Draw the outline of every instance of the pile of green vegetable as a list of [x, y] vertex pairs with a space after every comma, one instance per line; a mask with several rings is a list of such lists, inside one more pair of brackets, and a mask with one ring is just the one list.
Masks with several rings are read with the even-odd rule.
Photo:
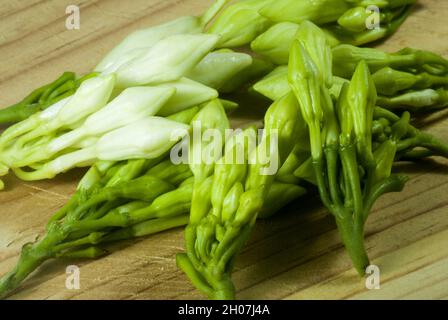
[[[202, 17], [183, 17], [164, 24], [132, 33], [108, 54], [89, 75], [80, 76], [67, 72], [53, 82], [34, 91], [19, 103], [0, 111], [0, 122], [13, 124], [0, 135], [0, 176], [12, 170], [22, 180], [50, 179], [75, 167], [90, 167], [70, 201], [50, 219], [45, 236], [24, 246], [16, 267], [0, 279], [0, 297], [6, 297], [17, 289], [24, 280], [45, 261], [56, 258], [97, 258], [105, 255], [108, 243], [152, 234], [185, 225], [186, 252], [177, 254], [176, 262], [198, 289], [212, 299], [235, 299], [235, 290], [231, 277], [234, 261], [250, 236], [257, 219], [270, 217], [282, 208], [309, 192], [317, 191], [323, 204], [334, 217], [343, 243], [358, 273], [363, 276], [369, 261], [364, 245], [364, 227], [373, 205], [385, 193], [402, 191], [408, 177], [392, 172], [398, 161], [413, 161], [432, 156], [448, 157], [448, 144], [414, 127], [410, 112], [432, 112], [448, 105], [448, 60], [434, 53], [408, 48], [392, 53], [359, 46], [384, 38], [396, 31], [410, 13], [416, 0], [246, 0], [232, 2], [217, 0]], [[249, 145], [250, 137], [257, 137], [257, 128], [252, 126], [227, 136], [228, 114], [238, 108], [238, 104], [227, 100], [242, 94], [259, 102], [262, 95], [272, 102], [265, 114], [262, 133], [256, 145]], [[186, 139], [196, 129], [202, 134], [214, 128], [221, 143], [211, 163], [193, 160], [196, 155], [202, 160], [214, 146], [214, 139]], [[372, 5], [380, 9], [381, 27], [369, 29], [365, 25], [372, 13]], [[173, 154], [180, 152], [187, 163], [173, 163]], [[273, 163], [279, 168], [275, 173], [266, 173]]]

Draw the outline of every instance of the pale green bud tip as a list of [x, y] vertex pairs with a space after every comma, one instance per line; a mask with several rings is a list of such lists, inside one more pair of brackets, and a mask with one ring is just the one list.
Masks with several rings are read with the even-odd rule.
[[[378, 100], [378, 104], [382, 106], [398, 107], [407, 106], [418, 108], [422, 108], [427, 107], [436, 106], [440, 104], [439, 100], [445, 95], [442, 91], [430, 89], [427, 89], [419, 91], [411, 91], [391, 98], [381, 97]], [[442, 100], [442, 106], [444, 104]]]
[[195, 122], [201, 122], [202, 130], [213, 129], [218, 129], [222, 131], [230, 127], [229, 121], [226, 114], [223, 106], [219, 99], [214, 99], [205, 105], [192, 121]]
[[157, 115], [164, 116], [168, 116], [186, 109], [200, 104], [211, 100], [212, 99], [217, 98], [219, 94], [216, 90], [199, 83], [186, 78], [181, 78], [180, 80], [173, 82], [165, 83], [158, 86], [165, 87], [172, 87], [177, 91], [174, 95], [162, 108]]
[[141, 57], [134, 60], [118, 69], [117, 74], [117, 85], [124, 88], [132, 86], [148, 84], [158, 84], [164, 82], [174, 81], [178, 80], [198, 64], [200, 60], [214, 48], [220, 38], [218, 35], [204, 34], [185, 34], [183, 35], [176, 35], [168, 37], [160, 41], [151, 48]]
[[366, 84], [369, 80], [370, 74], [369, 68], [365, 60], [361, 60], [358, 64], [355, 70], [354, 74], [352, 78], [352, 81], [365, 81]]
[[253, 189], [248, 191], [241, 195], [240, 200], [240, 206], [237, 211], [235, 217], [235, 222], [239, 225], [243, 225], [250, 222], [251, 220], [262, 208], [264, 201], [261, 190], [257, 189]]
[[357, 32], [361, 32], [366, 30], [366, 21], [370, 15], [364, 7], [356, 7], [346, 11], [338, 20], [338, 24], [350, 31]]
[[300, 26], [296, 34], [296, 39], [300, 40], [318, 69], [319, 71], [319, 79], [322, 79], [327, 87], [331, 86], [332, 78], [332, 58], [331, 49], [328, 43], [326, 34], [320, 28], [310, 21], [305, 21]]
[[290, 84], [294, 85], [302, 73], [307, 72], [305, 61], [310, 59], [310, 58], [305, 49], [301, 41], [296, 39], [293, 43], [291, 47], [289, 62], [288, 73], [288, 77]]
[[336, 21], [349, 7], [348, 1], [344, 0], [274, 0], [276, 1], [271, 1], [264, 7], [260, 10], [260, 14], [272, 21], [277, 22], [281, 22], [286, 21], [299, 23], [306, 20], [312, 21], [319, 24], [323, 24]]
[[7, 174], [9, 170], [8, 166], [2, 163], [0, 163], [0, 176], [4, 176], [7, 175]]
[[313, 119], [321, 119], [322, 110], [320, 110], [319, 101], [320, 90], [318, 86], [319, 73], [317, 68], [307, 51], [300, 40], [295, 40], [291, 49], [288, 78], [290, 85], [297, 97], [301, 105], [305, 119], [309, 124], [315, 120]]
[[102, 109], [88, 118], [83, 126], [91, 134], [100, 134], [117, 128], [121, 126], [126, 125], [147, 116], [155, 115], [160, 109], [176, 92], [175, 88], [165, 87], [133, 87], [125, 90], [115, 99]]
[[288, 82], [288, 66], [280, 66], [275, 69], [263, 79], [254, 84], [253, 89], [257, 92], [274, 101], [279, 99], [286, 95], [291, 90]]
[[226, 113], [230, 113], [236, 110], [240, 107], [238, 103], [229, 100], [221, 99], [220, 98], [221, 105], [222, 103], [224, 110], [225, 108]]
[[283, 23], [278, 23], [256, 38], [251, 44], [251, 50], [268, 58], [273, 62], [277, 64], [284, 64], [288, 63], [289, 51], [295, 35], [300, 25], [293, 23], [285, 22]]
[[233, 218], [235, 213], [237, 212], [240, 201], [242, 194], [244, 194], [244, 189], [241, 183], [237, 182], [230, 190], [224, 199], [223, 204], [222, 221], [231, 221]]
[[269, 40], [268, 39], [270, 38], [275, 41], [276, 39], [273, 37], [277, 36], [286, 38], [287, 36], [295, 34], [299, 28], [299, 24], [288, 22], [282, 22], [276, 24], [270, 28], [264, 33], [257, 38], [254, 42], [255, 45], [265, 37], [267, 38], [263, 40]]
[[105, 105], [109, 99], [114, 87], [116, 80], [115, 74], [110, 74], [108, 75], [102, 75], [86, 80], [72, 97], [60, 110], [57, 115], [57, 120], [59, 123], [68, 124], [74, 123], [91, 114], [97, 111]]
[[380, 50], [372, 48], [359, 48], [351, 45], [344, 44], [336, 46], [332, 51], [333, 59], [333, 71], [334, 75], [345, 78], [351, 78], [360, 60], [364, 60], [371, 64], [372, 67], [375, 67], [376, 62], [380, 64], [386, 62], [390, 60], [390, 55]]
[[389, 67], [381, 69], [374, 74], [373, 77], [374, 82], [379, 93], [386, 95], [393, 95], [400, 91], [410, 88], [418, 81], [418, 76], [405, 72], [395, 70]]
[[234, 52], [230, 50], [219, 50], [208, 54], [194, 69], [187, 74], [187, 77], [193, 80], [218, 90], [227, 82], [230, 80], [240, 72], [250, 66], [253, 60], [249, 54]]
[[194, 17], [182, 17], [175, 20], [156, 26], [145, 29], [137, 30], [126, 37], [123, 41], [107, 54], [105, 58], [99, 63], [95, 70], [101, 72], [115, 68], [112, 66], [119, 64], [123, 57], [127, 56], [130, 57], [132, 56], [137, 57], [139, 52], [143, 49], [147, 49], [151, 47], [161, 40], [169, 36], [177, 34], [185, 34], [187, 33], [192, 34], [201, 32], [201, 27], [199, 24], [198, 18]]
[[122, 160], [139, 158], [150, 159], [158, 157], [168, 150], [178, 141], [187, 134], [190, 127], [187, 125], [163, 118], [157, 117], [149, 117], [124, 127], [113, 131], [105, 135], [98, 141], [97, 146], [98, 158], [102, 160], [112, 160], [117, 161]]
[[226, 8], [223, 12], [216, 20], [210, 28], [209, 32], [215, 34], [220, 34], [222, 37], [219, 43], [219, 47], [235, 47], [242, 46], [249, 43], [270, 26], [270, 22], [259, 14], [258, 10], [271, 0], [247, 0], [237, 2]]
[[116, 80], [116, 75], [112, 73], [113, 74], [105, 75], [100, 75], [89, 79], [83, 82], [79, 88], [76, 94], [86, 94], [86, 95], [93, 91], [97, 90], [100, 88], [113, 86]]

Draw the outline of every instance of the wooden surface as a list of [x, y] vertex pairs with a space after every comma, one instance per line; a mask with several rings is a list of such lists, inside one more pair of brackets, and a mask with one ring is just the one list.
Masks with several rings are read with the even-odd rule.
[[[448, 299], [448, 163], [441, 158], [412, 165], [403, 165], [396, 169], [411, 175], [411, 179], [403, 193], [384, 196], [377, 204], [366, 227], [366, 246], [373, 263], [381, 267], [381, 290], [366, 290], [363, 280], [357, 277], [341, 245], [333, 221], [320, 206], [315, 198], [306, 198], [271, 220], [258, 223], [255, 234], [238, 259], [233, 277], [239, 299], [404, 299], [425, 298]], [[99, 0], [16, 0], [0, 2], [0, 105], [11, 104], [36, 87], [53, 79], [65, 70], [84, 73], [90, 70], [102, 56], [132, 30], [156, 24], [178, 16], [203, 12], [210, 0]], [[51, 261], [44, 264], [23, 286], [13, 299], [198, 299], [203, 298], [175, 266], [174, 254], [183, 250], [183, 230], [174, 230], [131, 243], [121, 244], [107, 257], [94, 261]], [[53, 180], [36, 183], [23, 183], [10, 176], [6, 179], [7, 190], [0, 193], [0, 275], [15, 265], [21, 246], [43, 232], [45, 223], [52, 214], [67, 201], [82, 173], [78, 170]], [[421, 0], [420, 5], [396, 35], [381, 46], [388, 50], [395, 50], [407, 46], [432, 50], [448, 57], [448, 1]], [[423, 120], [421, 124], [430, 125], [430, 131], [441, 138], [448, 139], [448, 112], [442, 113]], [[69, 31], [65, 29], [65, 9], [68, 4], [78, 4], [81, 9], [81, 31]], [[70, 291], [65, 288], [65, 267], [71, 263], [81, 267], [81, 290]]]

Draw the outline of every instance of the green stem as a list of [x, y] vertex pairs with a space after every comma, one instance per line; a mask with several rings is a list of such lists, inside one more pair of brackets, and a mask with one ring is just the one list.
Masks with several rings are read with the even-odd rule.
[[363, 207], [363, 200], [361, 188], [357, 161], [355, 147], [352, 145], [341, 148], [340, 152], [343, 170], [347, 172], [346, 176], [348, 180], [344, 182], [349, 185], [351, 192], [353, 200], [353, 217], [354, 221], [360, 221]]
[[434, 154], [448, 158], [448, 144], [444, 142], [429, 134], [419, 131], [414, 137], [403, 140], [397, 143], [397, 152], [404, 152], [412, 149], [418, 147], [422, 147], [427, 149], [433, 152]]
[[51, 101], [64, 94], [67, 92], [72, 92], [70, 91], [76, 90], [76, 82], [73, 80], [69, 80], [60, 86], [54, 89], [51, 93], [47, 98], [47, 99], [42, 101], [41, 103], [43, 103], [46, 101]]
[[398, 17], [398, 18], [392, 20], [392, 22], [390, 22], [388, 27], [387, 30], [387, 35], [385, 36], [389, 36], [396, 32], [396, 31], [403, 23], [408, 17], [411, 13], [412, 12], [413, 4], [411, 4], [406, 7]]
[[360, 276], [365, 276], [365, 271], [367, 267], [370, 263], [365, 249], [364, 242], [364, 232], [363, 228], [362, 223], [354, 223], [352, 219], [351, 215], [347, 215], [342, 213], [340, 216], [344, 216], [342, 217], [336, 218], [336, 223], [343, 242], [346, 249], [352, 261], [353, 265], [357, 271]]
[[325, 149], [325, 153], [327, 165], [328, 181], [330, 192], [331, 198], [334, 205], [338, 206], [342, 206], [341, 198], [341, 194], [339, 189], [338, 178], [338, 152], [336, 147], [328, 147]]
[[365, 223], [375, 202], [383, 195], [387, 193], [396, 192], [401, 192], [405, 185], [408, 180], [408, 177], [403, 175], [391, 175], [391, 176], [377, 184], [371, 188], [371, 192], [367, 195], [364, 208], [363, 217], [363, 223]]
[[212, 294], [209, 297], [210, 299], [215, 300], [235, 300], [235, 289], [232, 281], [228, 275], [227, 277], [226, 277], [220, 281], [219, 288], [214, 290]]
[[31, 244], [23, 246], [21, 255], [19, 261], [14, 269], [5, 275], [0, 279], [0, 300], [6, 297], [19, 287], [22, 281], [38, 267], [42, 262], [51, 257], [51, 255], [36, 254], [33, 250]]
[[70, 199], [69, 202], [52, 216], [49, 220], [47, 224], [47, 230], [56, 221], [58, 221], [62, 219], [72, 210], [77, 206], [79, 200], [79, 196], [76, 192]]
[[96, 259], [101, 257], [107, 254], [109, 252], [101, 248], [93, 246], [93, 247], [71, 250], [60, 253], [55, 254], [55, 258], [76, 259]]
[[253, 228], [251, 225], [247, 225], [241, 230], [239, 235], [222, 255], [218, 259], [218, 269], [222, 272], [226, 272], [231, 273], [228, 267], [229, 262], [235, 257], [245, 244], [249, 238]]
[[119, 199], [118, 200], [114, 200], [108, 201], [98, 207], [98, 208], [94, 207], [90, 208], [85, 215], [83, 215], [84, 220], [81, 220], [86, 222], [91, 221], [95, 221], [100, 219], [107, 215], [116, 208], [118, 208], [126, 202], [128, 200]]
[[179, 227], [184, 226], [188, 223], [188, 215], [185, 214], [170, 218], [160, 218], [147, 221], [113, 232], [103, 238], [102, 238], [101, 242], [111, 242], [115, 241], [131, 239], [136, 237], [140, 237], [149, 235]]
[[46, 260], [51, 258], [56, 254], [52, 249], [54, 246], [65, 238], [65, 232], [55, 224], [54, 224], [44, 238], [35, 244], [30, 243], [23, 246], [20, 258], [15, 268], [0, 279], [0, 298], [4, 298], [18, 288], [22, 281]]
[[65, 83], [69, 82], [73, 82], [75, 79], [75, 74], [72, 72], [65, 72], [57, 79], [53, 82], [49, 84], [44, 87], [45, 89], [40, 97], [38, 101], [40, 105], [41, 104], [48, 100], [49, 100], [49, 98], [53, 93], [55, 91], [60, 87], [65, 85]]
[[14, 105], [1, 110], [0, 111], [0, 124], [14, 123], [19, 122], [27, 118], [40, 110], [40, 105], [36, 104], [26, 105], [21, 103]]
[[53, 250], [54, 252], [58, 252], [58, 254], [63, 251], [69, 249], [71, 249], [87, 245], [95, 245], [99, 244], [106, 233], [102, 232], [94, 232], [82, 238], [76, 240], [64, 242], [60, 244], [54, 246]]
[[179, 269], [181, 269], [187, 276], [195, 287], [202, 292], [208, 296], [213, 296], [213, 290], [207, 282], [202, 276], [194, 267], [190, 260], [186, 254], [176, 254], [176, 263]]
[[327, 189], [327, 185], [326, 181], [325, 172], [323, 169], [323, 159], [320, 158], [320, 159], [313, 160], [313, 166], [314, 170], [320, 197], [324, 205], [331, 211], [332, 211], [333, 205], [330, 199], [330, 197]]
[[396, 160], [399, 161], [414, 161], [434, 156], [434, 152], [433, 152], [429, 150], [412, 150], [398, 155]]
[[41, 104], [40, 105], [40, 110], [44, 110], [62, 100], [71, 96], [75, 93], [76, 90], [72, 89], [74, 90], [69, 90], [64, 93]]
[[0, 123], [4, 124], [7, 123], [14, 123], [22, 121], [34, 114], [44, 109], [50, 105], [46, 103], [53, 99], [48, 98], [58, 87], [64, 86], [65, 83], [75, 80], [75, 74], [71, 72], [66, 72], [53, 82], [35, 90], [19, 103], [0, 110]]

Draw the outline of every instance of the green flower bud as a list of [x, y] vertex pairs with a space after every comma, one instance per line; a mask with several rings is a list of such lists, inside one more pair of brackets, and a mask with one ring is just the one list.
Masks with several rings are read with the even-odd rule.
[[273, 101], [280, 99], [291, 91], [288, 81], [288, 66], [279, 66], [261, 80], [254, 84], [253, 89], [257, 92], [268, 98]]
[[340, 123], [341, 131], [340, 142], [341, 140], [341, 145], [346, 146], [352, 143], [354, 123], [353, 114], [351, 110], [347, 95], [348, 93], [349, 84], [344, 84], [342, 87], [337, 106], [338, 118]]
[[396, 109], [411, 109], [415, 111], [442, 108], [448, 106], [448, 90], [441, 88], [436, 90], [432, 89], [427, 89], [419, 91], [411, 91], [398, 96], [390, 97], [386, 97], [382, 96], [378, 97], [378, 105], [385, 108]]
[[[241, 182], [236, 182], [219, 205], [222, 206], [222, 210], [221, 219], [223, 223], [230, 223], [234, 220], [234, 216], [237, 211], [240, 204], [240, 199], [244, 192], [243, 186]], [[216, 186], [215, 182], [213, 186]]]
[[117, 72], [117, 85], [122, 88], [141, 85], [156, 84], [178, 80], [195, 67], [215, 46], [218, 41], [219, 37], [215, 35], [201, 34], [192, 35], [190, 34], [176, 35], [168, 37], [158, 42], [139, 58], [135, 59], [119, 68]]
[[376, 165], [374, 172], [374, 176], [373, 178], [375, 182], [373, 183], [382, 181], [390, 176], [392, 172], [392, 167], [394, 163], [397, 150], [397, 146], [396, 143], [389, 139], [381, 144], [374, 152], [374, 157]]
[[302, 41], [295, 40], [291, 50], [288, 79], [291, 88], [299, 102], [303, 117], [308, 125], [310, 131], [311, 149], [312, 155], [314, 159], [320, 159], [322, 150], [321, 122], [323, 121], [324, 113], [322, 106], [322, 98], [321, 94], [322, 90], [323, 77], [319, 69], [304, 46]]
[[270, 21], [260, 15], [258, 11], [272, 0], [243, 0], [231, 5], [225, 9], [212, 25], [208, 32], [210, 33], [220, 35], [221, 37], [218, 44], [218, 47], [237, 47], [245, 45], [249, 43], [270, 26]]
[[96, 71], [106, 73], [116, 72], [120, 67], [133, 60], [143, 55], [147, 50], [155, 45], [160, 41], [174, 35], [191, 34], [198, 34], [204, 31], [204, 27], [208, 24], [225, 4], [228, 0], [217, 0], [212, 5], [201, 17], [186, 16], [152, 27], [135, 31], [129, 35], [119, 44], [107, 54], [94, 70]]
[[373, 79], [378, 92], [380, 94], [389, 96], [394, 95], [398, 92], [403, 90], [408, 89], [415, 85], [419, 78], [419, 77], [407, 72], [403, 72], [395, 70], [389, 67], [384, 67], [386, 68], [381, 69], [373, 74]]
[[337, 20], [338, 24], [344, 28], [350, 31], [357, 32], [361, 32], [366, 30], [366, 20], [370, 17], [371, 13], [367, 12], [365, 7], [356, 7], [348, 10]]
[[353, 120], [353, 129], [357, 140], [358, 150], [359, 154], [368, 159], [370, 159], [372, 150], [372, 126], [374, 107], [375, 109], [377, 95], [375, 86], [368, 67], [366, 61], [361, 61], [356, 69], [349, 86], [346, 97]]
[[251, 49], [255, 52], [267, 58], [272, 62], [276, 64], [288, 64], [290, 48], [296, 34], [299, 28], [298, 24], [287, 22], [282, 22], [274, 25], [255, 39], [251, 44]]
[[253, 58], [252, 63], [249, 67], [245, 68], [238, 73], [223, 85], [219, 90], [220, 92], [225, 93], [232, 93], [244, 87], [248, 84], [265, 76], [273, 70], [274, 66], [269, 62], [262, 59], [257, 58]]
[[187, 73], [187, 77], [193, 80], [201, 83], [207, 86], [218, 90], [239, 73], [251, 65], [253, 60], [251, 56], [244, 53], [234, 52], [230, 50], [220, 50], [208, 54], [194, 69]]
[[46, 124], [47, 126], [52, 127], [70, 126], [84, 119], [91, 114], [92, 114], [105, 106], [110, 97], [115, 84], [115, 77], [113, 74], [106, 76], [100, 76], [86, 80], [79, 88], [76, 92], [60, 110], [52, 121]]
[[102, 72], [115, 72], [121, 66], [127, 62], [132, 61], [131, 57], [135, 58], [141, 54], [141, 53], [157, 44], [160, 41], [172, 35], [187, 34], [196, 34], [202, 32], [202, 27], [198, 17], [182, 17], [175, 20], [156, 26], [145, 29], [135, 31], [126, 37], [123, 41], [107, 54], [103, 60], [98, 65], [95, 69], [95, 71]]
[[49, 155], [60, 151], [89, 136], [100, 136], [103, 134], [135, 122], [145, 117], [155, 115], [166, 102], [172, 97], [175, 92], [174, 88], [142, 87], [134, 87], [125, 90], [116, 98], [102, 109], [87, 118], [83, 125], [78, 128], [63, 135], [50, 142], [45, 153]]
[[95, 147], [98, 159], [103, 160], [119, 161], [130, 159], [153, 159], [167, 152], [178, 140], [172, 140], [173, 132], [180, 133], [175, 138], [181, 138], [181, 133], [184, 135], [188, 133], [190, 126], [159, 117], [149, 117], [119, 129], [113, 131], [103, 136], [98, 142]]
[[314, 24], [308, 21], [304, 21], [300, 26], [296, 34], [296, 39], [300, 40], [306, 50], [310, 56], [318, 70], [318, 80], [322, 81], [327, 88], [331, 87], [332, 81], [332, 55], [331, 50], [324, 32]]
[[[292, 43], [296, 34], [299, 29], [299, 24], [288, 22], [282, 22], [274, 25], [258, 37], [250, 44], [253, 51], [261, 55], [276, 64], [288, 64], [290, 50]], [[329, 32], [325, 28], [321, 29], [325, 36], [329, 45], [333, 47], [339, 44], [339, 41]]]
[[186, 78], [181, 78], [181, 79], [173, 82], [169, 82], [158, 85], [158, 87], [171, 88], [175, 90], [175, 93], [161, 109], [157, 114], [161, 116], [168, 116], [211, 100], [217, 98], [219, 94], [216, 90], [199, 83]]
[[313, 165], [313, 160], [314, 159], [310, 158], [302, 164], [294, 173], [294, 175], [298, 178], [308, 182], [314, 185], [317, 185], [317, 180], [315, 175], [315, 171]]
[[263, 206], [264, 200], [264, 193], [257, 189], [251, 189], [240, 195], [239, 206], [235, 216], [233, 223], [236, 226], [243, 226], [249, 223], [249, 225], [261, 210]]
[[323, 24], [336, 21], [344, 12], [350, 8], [350, 6], [347, 1], [343, 0], [277, 0], [272, 1], [260, 10], [260, 14], [270, 20], [276, 22], [286, 22], [284, 21], [299, 23], [308, 20], [318, 24]]
[[388, 65], [389, 61], [389, 54], [377, 49], [369, 48], [360, 48], [350, 45], [343, 44], [332, 49], [333, 61], [333, 71], [334, 75], [344, 78], [349, 79], [351, 78], [359, 62], [363, 60], [367, 62], [372, 72], [374, 72]]

